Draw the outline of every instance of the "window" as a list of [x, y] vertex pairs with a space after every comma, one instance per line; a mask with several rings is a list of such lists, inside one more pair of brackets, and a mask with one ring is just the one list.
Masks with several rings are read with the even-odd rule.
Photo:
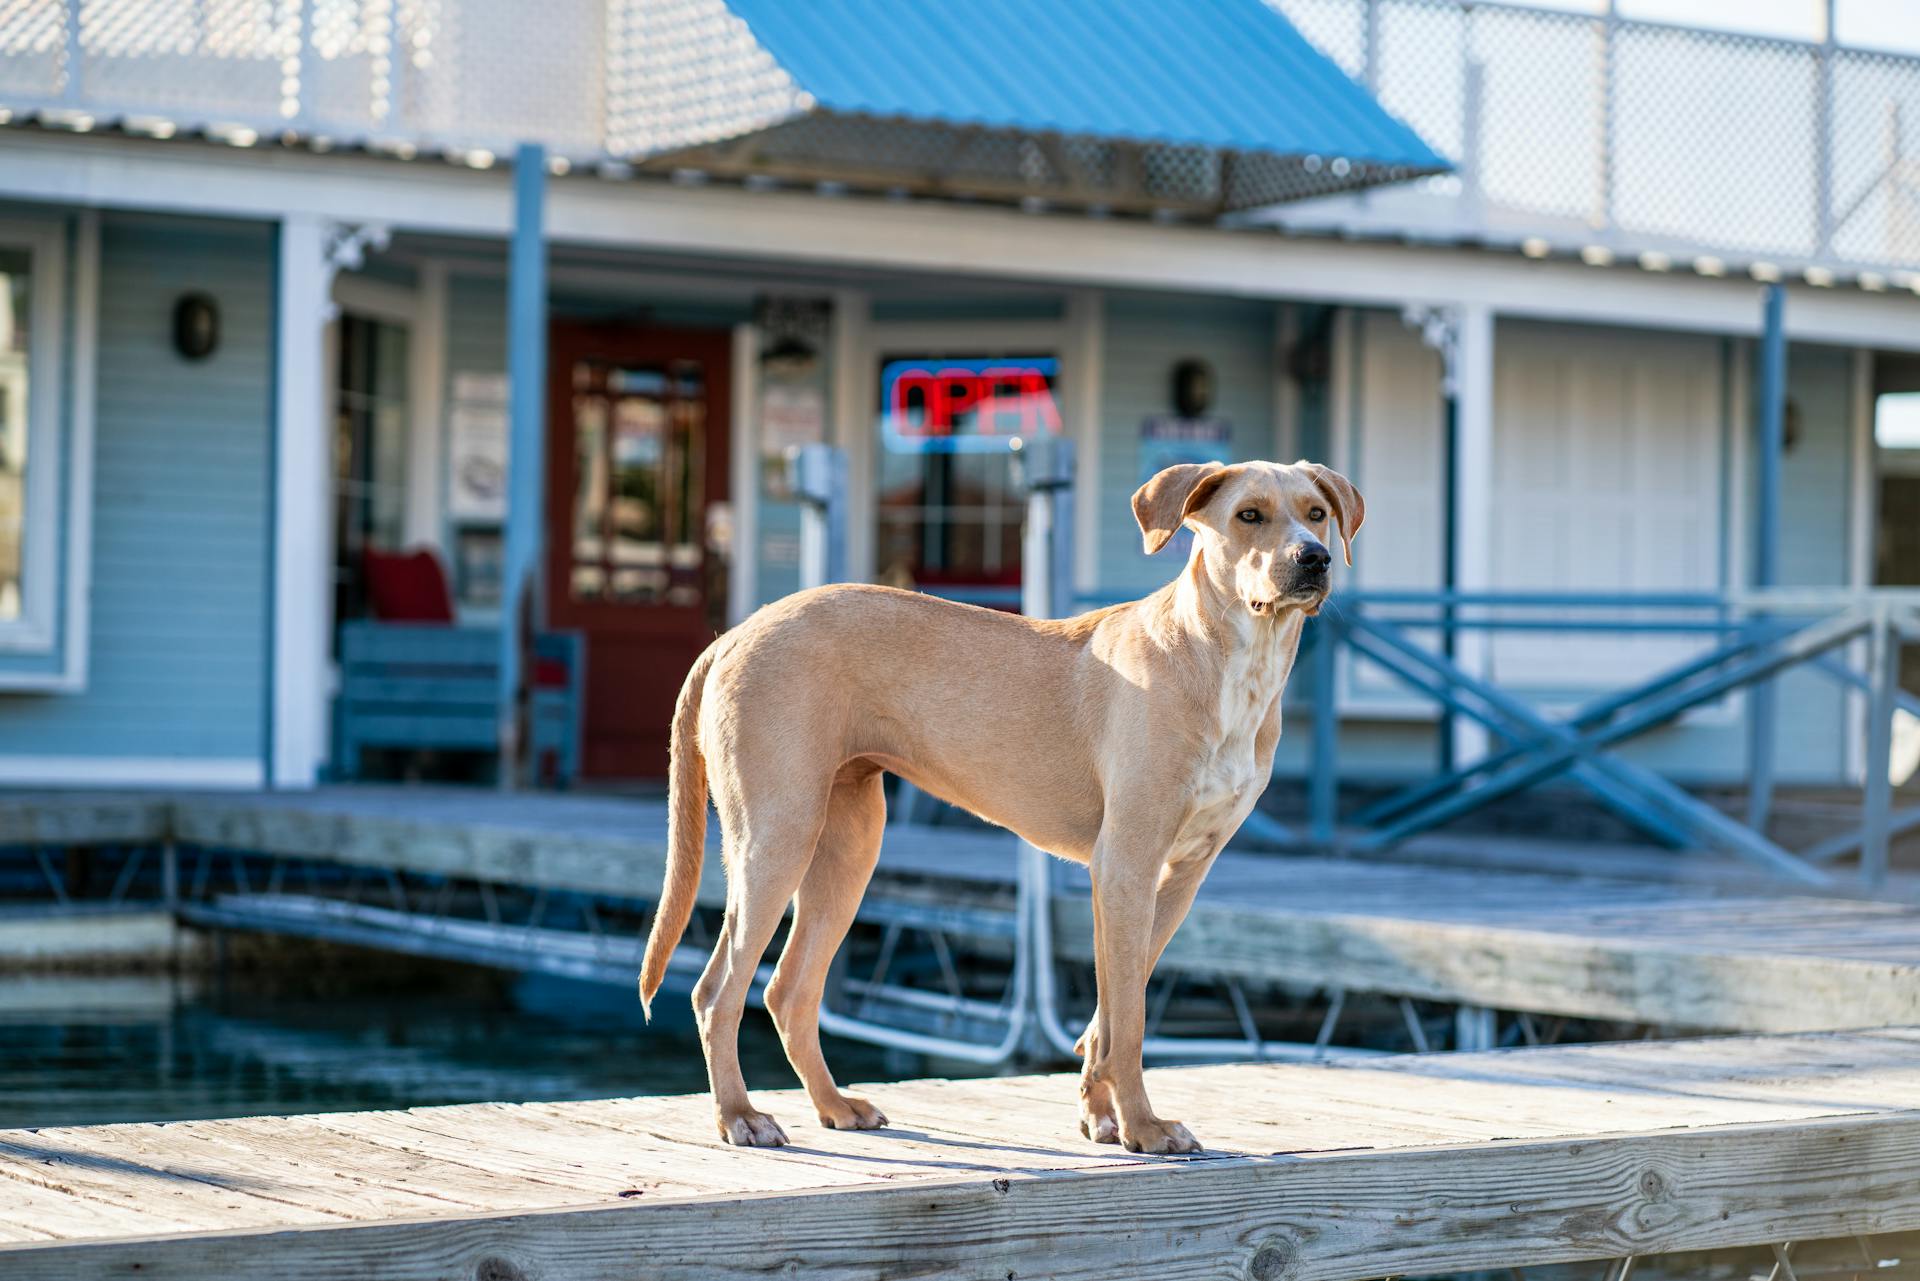
[[993, 607], [1018, 608], [1021, 575], [1021, 532], [1026, 503], [1014, 476], [1013, 459], [1027, 440], [1062, 433], [1062, 422], [1056, 398], [1057, 362], [1052, 356], [980, 357], [887, 355], [881, 362], [876, 563], [881, 582]]
[[368, 548], [398, 553], [404, 540], [408, 424], [407, 387], [409, 333], [405, 327], [348, 312], [340, 320], [334, 434], [335, 486], [335, 616], [342, 619], [360, 617], [366, 610], [363, 558]]
[[0, 654], [49, 655], [55, 647], [60, 545], [57, 438], [60, 420], [61, 317], [64, 235], [59, 227], [0, 223]]
[[17, 250], [0, 248], [0, 621], [16, 622], [24, 613], [22, 537], [26, 526], [26, 479], [31, 441], [29, 410], [32, 382], [29, 366], [31, 343], [31, 254]]

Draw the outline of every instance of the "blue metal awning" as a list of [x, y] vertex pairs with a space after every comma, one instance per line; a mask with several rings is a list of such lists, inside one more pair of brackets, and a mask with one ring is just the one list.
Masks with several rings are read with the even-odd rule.
[[1445, 172], [1451, 165], [1260, 0], [791, 0], [724, 0], [726, 13], [686, 3], [672, 43], [648, 62], [629, 139], [644, 165], [942, 194], [1193, 212], [1241, 209]]

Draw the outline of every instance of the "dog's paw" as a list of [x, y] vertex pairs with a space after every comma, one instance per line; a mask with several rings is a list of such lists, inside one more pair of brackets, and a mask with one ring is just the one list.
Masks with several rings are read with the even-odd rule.
[[838, 1130], [872, 1130], [886, 1127], [888, 1123], [887, 1117], [876, 1107], [866, 1100], [845, 1094], [839, 1096], [836, 1104], [819, 1110], [819, 1118], [822, 1124], [828, 1128]]
[[1102, 1084], [1082, 1082], [1080, 1103], [1080, 1131], [1084, 1137], [1094, 1142], [1111, 1144], [1120, 1142], [1119, 1126], [1109, 1087]]
[[755, 1111], [746, 1111], [730, 1117], [722, 1116], [719, 1120], [720, 1136], [729, 1144], [746, 1147], [778, 1147], [788, 1143], [788, 1138], [777, 1122], [769, 1115]]
[[1143, 1124], [1121, 1127], [1120, 1142], [1129, 1152], [1169, 1155], [1200, 1152], [1203, 1148], [1186, 1127], [1178, 1122], [1151, 1118]]
[[1084, 1137], [1096, 1143], [1111, 1144], [1120, 1142], [1120, 1137], [1117, 1119], [1109, 1112], [1083, 1112], [1080, 1121], [1080, 1131]]

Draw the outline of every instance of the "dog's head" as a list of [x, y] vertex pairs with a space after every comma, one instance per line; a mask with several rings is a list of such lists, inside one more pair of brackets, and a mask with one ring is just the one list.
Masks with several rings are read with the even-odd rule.
[[1347, 565], [1351, 565], [1351, 541], [1364, 521], [1365, 503], [1347, 478], [1319, 464], [1302, 461], [1289, 466], [1270, 462], [1180, 464], [1157, 473], [1133, 495], [1133, 507], [1149, 555], [1160, 550], [1182, 524], [1196, 532], [1193, 556], [1205, 559], [1204, 568], [1214, 582], [1228, 587], [1254, 614], [1271, 617], [1289, 606], [1316, 613], [1329, 591], [1328, 533], [1337, 526]]

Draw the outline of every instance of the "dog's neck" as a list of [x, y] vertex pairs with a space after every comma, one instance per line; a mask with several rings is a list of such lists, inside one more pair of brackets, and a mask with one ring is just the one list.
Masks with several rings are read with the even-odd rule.
[[1230, 579], [1224, 582], [1211, 570], [1202, 542], [1197, 538], [1185, 568], [1171, 586], [1171, 611], [1175, 625], [1188, 634], [1203, 638], [1230, 658], [1255, 647], [1270, 648], [1289, 634], [1297, 636], [1304, 616], [1298, 607], [1282, 606], [1265, 616], [1256, 616], [1238, 594]]

